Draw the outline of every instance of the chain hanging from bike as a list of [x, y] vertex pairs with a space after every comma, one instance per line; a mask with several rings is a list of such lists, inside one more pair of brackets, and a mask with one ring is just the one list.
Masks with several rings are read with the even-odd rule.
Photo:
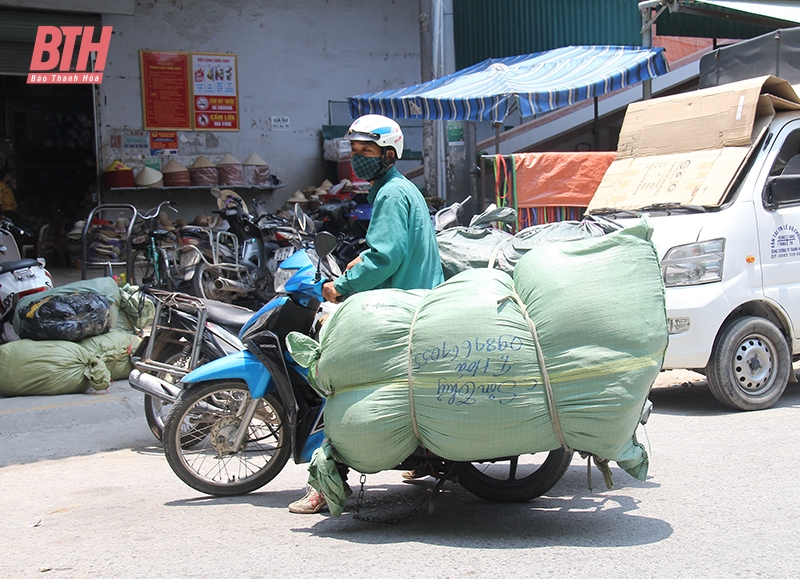
[[366, 474], [361, 474], [359, 482], [360, 486], [358, 493], [355, 510], [354, 519], [371, 523], [398, 524], [402, 523], [416, 516], [426, 502], [429, 501], [429, 505], [428, 514], [433, 514], [435, 497], [440, 493], [445, 482], [452, 473], [452, 469], [447, 474], [439, 479], [434, 489], [426, 489], [425, 495], [408, 513], [391, 518], [382, 518], [370, 515], [361, 515], [360, 511], [363, 505], [365, 492]]

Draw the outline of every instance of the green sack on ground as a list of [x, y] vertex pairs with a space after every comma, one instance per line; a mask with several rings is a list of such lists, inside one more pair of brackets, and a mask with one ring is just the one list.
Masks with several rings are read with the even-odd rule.
[[119, 289], [120, 295], [120, 314], [116, 329], [129, 332], [136, 332], [151, 325], [155, 314], [155, 306], [154, 301], [141, 292], [138, 286], [127, 284]]
[[78, 343], [89, 351], [92, 356], [100, 357], [108, 369], [112, 380], [118, 380], [127, 379], [133, 368], [131, 356], [141, 344], [142, 339], [136, 335], [116, 330], [112, 330], [106, 333], [82, 340]]
[[111, 375], [100, 357], [92, 354], [79, 344], [67, 341], [37, 341], [24, 339], [0, 345], [0, 394], [7, 396], [36, 395], [50, 395], [80, 393], [90, 388], [101, 390], [108, 388], [111, 382]]
[[[616, 462], [635, 477], [645, 478], [648, 457], [634, 436], [639, 416], [662, 363], [667, 343], [666, 314], [660, 268], [646, 222], [639, 226], [603, 236], [531, 247], [515, 266], [514, 278], [498, 270], [467, 270], [430, 291], [376, 290], [350, 296], [322, 329], [319, 346], [308, 345], [308, 363], [318, 388], [328, 396], [325, 412], [325, 429], [335, 457], [361, 472], [375, 472], [395, 466], [420, 444], [446, 460], [469, 461], [552, 450], [563, 445]], [[556, 407], [549, 408], [547, 383]], [[304, 348], [290, 339], [291, 348]]]

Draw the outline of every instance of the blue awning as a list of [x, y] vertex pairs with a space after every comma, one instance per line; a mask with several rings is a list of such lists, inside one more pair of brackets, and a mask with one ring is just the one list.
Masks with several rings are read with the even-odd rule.
[[547, 112], [626, 87], [668, 72], [668, 64], [662, 48], [606, 46], [571, 46], [532, 54], [487, 60], [447, 76], [414, 86], [349, 97], [348, 101], [352, 119], [371, 112], [397, 119], [502, 121], [516, 106], [523, 117]]

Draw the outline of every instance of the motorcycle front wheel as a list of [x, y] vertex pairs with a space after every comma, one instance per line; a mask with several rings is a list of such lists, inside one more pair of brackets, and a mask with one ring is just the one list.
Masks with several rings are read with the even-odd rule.
[[[251, 399], [246, 383], [234, 381], [213, 381], [203, 383], [184, 391], [173, 406], [166, 420], [163, 439], [166, 459], [177, 476], [189, 486], [203, 493], [215, 496], [231, 496], [249, 493], [267, 484], [281, 471], [291, 455], [289, 430], [285, 422], [284, 407], [272, 393], [260, 399], [256, 412], [248, 427], [241, 447], [233, 448], [230, 443], [241, 422], [241, 418]], [[193, 439], [187, 445], [187, 431]]]
[[527, 502], [548, 492], [561, 478], [569, 466], [574, 453], [561, 448], [546, 453], [539, 453], [479, 462], [462, 462], [454, 464], [454, 472], [458, 478], [458, 483], [471, 493], [485, 500], [496, 502]]

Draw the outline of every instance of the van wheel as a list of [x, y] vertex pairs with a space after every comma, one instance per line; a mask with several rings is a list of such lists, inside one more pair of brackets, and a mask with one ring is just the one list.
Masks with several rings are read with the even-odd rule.
[[768, 408], [779, 399], [786, 387], [791, 369], [791, 355], [786, 339], [776, 325], [764, 318], [749, 316], [734, 321], [721, 332], [707, 367], [707, 377], [711, 392], [720, 402], [734, 408], [744, 410], [758, 410]]

